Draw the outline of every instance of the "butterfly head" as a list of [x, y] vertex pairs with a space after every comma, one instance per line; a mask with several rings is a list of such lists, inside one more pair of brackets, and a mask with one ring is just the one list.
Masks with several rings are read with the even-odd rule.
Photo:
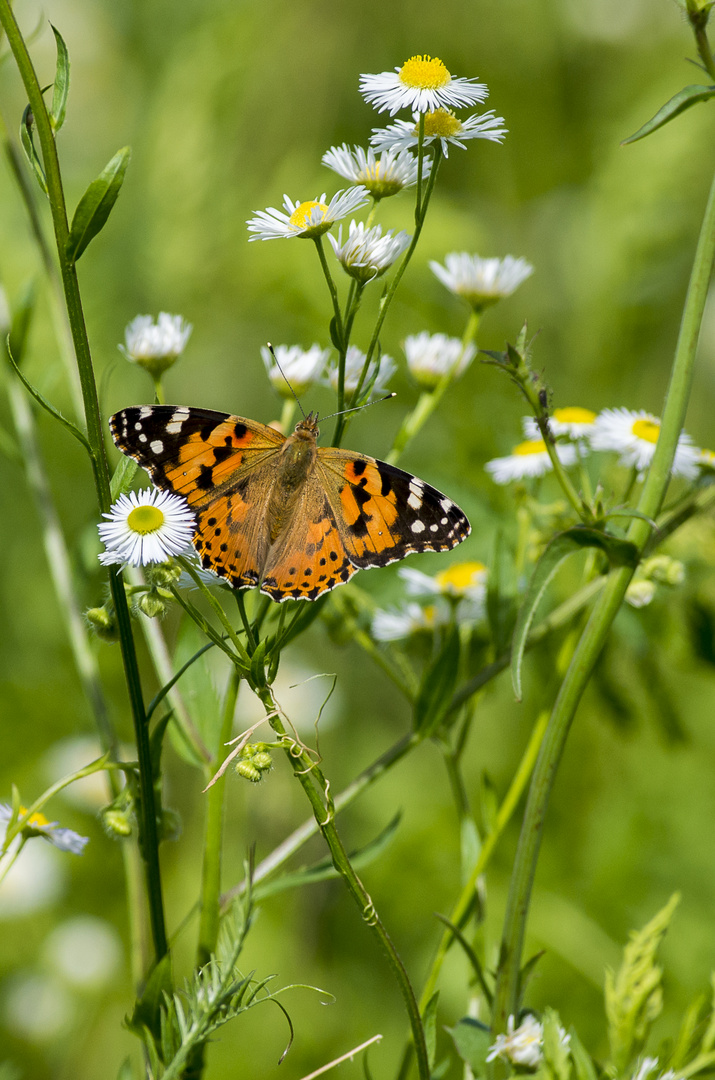
[[308, 436], [313, 439], [317, 439], [319, 434], [318, 421], [318, 416], [317, 412], [311, 412], [296, 425], [294, 434], [305, 437]]

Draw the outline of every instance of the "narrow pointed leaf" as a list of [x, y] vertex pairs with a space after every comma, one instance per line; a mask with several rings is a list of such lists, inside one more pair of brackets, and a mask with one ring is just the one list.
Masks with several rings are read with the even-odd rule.
[[9, 338], [6, 343], [7, 353], [10, 362], [20, 380], [31, 395], [48, 413], [56, 419], [82, 444], [89, 454], [91, 459], [94, 460], [94, 454], [90, 444], [83, 432], [61, 414], [28, 380], [18, 366], [12, 354]]
[[67, 258], [74, 262], [80, 257], [90, 242], [103, 228], [119, 195], [131, 154], [130, 147], [124, 147], [113, 157], [99, 176], [89, 186], [80, 200], [74, 214], [70, 231], [66, 244]]
[[31, 107], [28, 105], [24, 111], [20, 127], [20, 141], [27, 160], [43, 192], [48, 195], [47, 183], [42, 164], [35, 148], [33, 137], [34, 118]]
[[423, 1015], [423, 1024], [428, 1057], [428, 1062], [431, 1070], [434, 1067], [436, 1055], [437, 1039], [437, 1008], [439, 996], [439, 990], [432, 995], [425, 1008]]
[[50, 122], [54, 131], [59, 131], [63, 124], [65, 119], [70, 77], [70, 63], [68, 51], [65, 42], [57, 29], [52, 25], [57, 47], [57, 60], [52, 102], [50, 112]]
[[621, 145], [627, 145], [643, 138], [664, 125], [692, 106], [715, 96], [715, 86], [707, 86], [692, 84], [682, 89], [672, 98], [645, 124], [631, 136], [623, 140]]
[[638, 550], [633, 544], [600, 530], [583, 526], [576, 526], [555, 536], [550, 542], [537, 563], [528, 586], [526, 594], [518, 615], [512, 642], [512, 682], [517, 701], [522, 699], [521, 667], [529, 631], [539, 604], [547, 587], [564, 560], [570, 555], [586, 547], [596, 547], [606, 554], [612, 566], [635, 566], [638, 560]]
[[445, 642], [433, 663], [425, 671], [414, 707], [414, 723], [415, 731], [426, 737], [433, 735], [439, 728], [448, 713], [459, 670], [460, 648], [459, 633], [457, 627], [453, 625], [448, 632]]

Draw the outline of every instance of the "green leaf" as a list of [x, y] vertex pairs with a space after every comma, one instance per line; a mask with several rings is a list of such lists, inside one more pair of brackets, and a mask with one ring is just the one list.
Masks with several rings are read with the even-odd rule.
[[343, 348], [342, 342], [342, 338], [340, 334], [336, 318], [333, 316], [330, 321], [329, 326], [329, 334], [332, 343], [338, 352], [341, 352]]
[[627, 145], [643, 138], [664, 125], [694, 105], [707, 100], [715, 96], [715, 86], [707, 86], [692, 84], [684, 88], [673, 97], [647, 122], [635, 133], [622, 141], [621, 145]]
[[48, 195], [47, 182], [42, 164], [35, 148], [33, 136], [34, 118], [31, 107], [29, 104], [24, 111], [20, 127], [20, 140], [27, 160], [43, 192]]
[[562, 1038], [562, 1030], [558, 1014], [552, 1008], [546, 1008], [543, 1018], [543, 1053], [545, 1070], [553, 1080], [570, 1080], [571, 1070], [572, 1068], [568, 1043], [565, 1044]]
[[517, 613], [516, 590], [516, 577], [513, 556], [500, 529], [496, 534], [487, 585], [487, 614], [495, 653], [498, 657], [506, 650], [512, 636]]
[[160, 1039], [161, 1015], [162, 1007], [165, 1002], [164, 995], [170, 996], [172, 992], [171, 969], [170, 955], [166, 954], [155, 966], [150, 973], [141, 995], [137, 998], [132, 1015], [125, 1020], [128, 1028], [141, 1036], [144, 1028], [151, 1032], [155, 1039]]
[[[208, 747], [214, 747], [219, 736], [221, 721], [220, 698], [214, 680], [213, 672], [215, 665], [220, 664], [218, 678], [222, 678], [224, 668], [223, 655], [213, 650], [208, 656], [197, 658], [197, 654], [202, 652], [207, 643], [201, 631], [191, 619], [182, 621], [173, 658], [175, 671], [182, 671], [180, 690], [189, 715], [204, 745]], [[196, 764], [195, 752], [188, 747], [185, 739], [181, 736], [178, 724], [169, 725], [169, 736], [172, 746], [181, 757], [190, 764]]]
[[55, 132], [59, 131], [64, 123], [69, 89], [70, 63], [68, 51], [64, 41], [58, 30], [51, 23], [51, 27], [55, 37], [57, 48], [57, 60], [52, 103], [49, 115], [51, 126]]
[[458, 675], [460, 655], [460, 642], [458, 628], [452, 625], [447, 633], [446, 639], [436, 658], [424, 673], [414, 706], [414, 723], [415, 731], [425, 737], [429, 737], [437, 731], [448, 713]]
[[260, 641], [251, 657], [251, 665], [250, 672], [252, 681], [255, 686], [259, 688], [266, 688], [266, 673], [265, 669], [268, 640], [269, 639], [265, 638]]
[[477, 1020], [470, 1017], [463, 1017], [452, 1029], [447, 1029], [452, 1037], [459, 1056], [469, 1067], [476, 1077], [484, 1076], [487, 1070], [486, 1058], [492, 1039], [489, 1028]]
[[24, 288], [20, 298], [13, 308], [11, 325], [9, 337], [10, 351], [18, 366], [22, 363], [27, 341], [30, 326], [36, 303], [36, 291], [34, 282], [29, 282]]
[[493, 1001], [493, 993], [487, 982], [482, 965], [473, 948], [460, 929], [447, 918], [439, 913], [436, 913], [437, 918], [446, 925], [462, 948], [472, 968], [475, 977], [490, 1008]]
[[428, 1063], [431, 1071], [434, 1065], [436, 1056], [437, 1036], [437, 1008], [439, 996], [439, 991], [436, 991], [429, 1000], [423, 1012], [423, 1023], [428, 1059]]
[[130, 158], [131, 152], [130, 147], [124, 147], [113, 157], [99, 176], [89, 186], [81, 198], [75, 211], [65, 249], [67, 257], [71, 262], [76, 262], [91, 241], [103, 228], [118, 197]]
[[598, 529], [579, 525], [554, 536], [550, 541], [535, 567], [516, 621], [512, 643], [512, 658], [511, 662], [512, 682], [516, 698], [520, 701], [522, 697], [521, 669], [528, 636], [536, 611], [546, 589], [562, 563], [568, 556], [586, 547], [596, 547], [606, 554], [612, 566], [635, 566], [638, 560], [638, 550], [635, 545]]
[[573, 1027], [570, 1032], [570, 1041], [569, 1045], [574, 1066], [576, 1080], [597, 1080], [597, 1072], [592, 1059], [584, 1047]]
[[126, 1058], [121, 1065], [117, 1076], [117, 1080], [134, 1080], [134, 1075], [131, 1064], [130, 1058]]
[[122, 455], [116, 467], [110, 482], [110, 494], [112, 502], [116, 501], [120, 495], [128, 492], [138, 468], [137, 462], [132, 458]]

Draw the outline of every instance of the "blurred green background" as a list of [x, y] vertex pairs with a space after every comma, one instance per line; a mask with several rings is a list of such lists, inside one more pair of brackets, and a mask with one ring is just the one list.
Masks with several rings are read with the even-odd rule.
[[[119, 146], [133, 146], [131, 169], [109, 225], [83, 258], [79, 272], [105, 412], [151, 399], [149, 381], [117, 353], [125, 324], [138, 313], [179, 312], [195, 325], [188, 351], [167, 379], [167, 400], [272, 420], [280, 410], [264, 376], [258, 349], [265, 341], [327, 345], [328, 302], [311, 246], [296, 242], [247, 243], [245, 220], [257, 209], [336, 190], [340, 182], [319, 161], [332, 143], [366, 143], [371, 127], [383, 123], [356, 92], [359, 73], [391, 69], [416, 52], [439, 55], [453, 73], [483, 78], [510, 131], [503, 147], [477, 141], [449, 153], [419, 249], [388, 319], [382, 347], [398, 358], [403, 336], [425, 329], [461, 334], [465, 312], [431, 275], [426, 262], [454, 250], [526, 257], [537, 268], [532, 280], [483, 318], [479, 345], [496, 350], [528, 320], [556, 405], [661, 409], [690, 265], [714, 161], [712, 108], [698, 107], [653, 137], [625, 149], [619, 144], [699, 72], [684, 60], [695, 52], [684, 18], [672, 0], [538, 0], [303, 2], [51, 0], [46, 6], [17, 0], [23, 29], [43, 28], [32, 49], [43, 85], [54, 78], [54, 46], [48, 18], [62, 31], [73, 61], [69, 114], [59, 142], [70, 207]], [[679, 551], [692, 564], [688, 585], [640, 612], [624, 611], [576, 721], [550, 808], [531, 918], [528, 953], [545, 948], [528, 1000], [536, 1008], [552, 1003], [596, 1055], [605, 1053], [601, 999], [604, 965], [617, 963], [619, 943], [680, 888], [684, 897], [666, 946], [666, 1035], [715, 965], [715, 790], [713, 530], [701, 527]], [[49, 849], [0, 906], [0, 1048], [31, 1080], [112, 1078], [135, 1042], [120, 1026], [131, 1000], [120, 849], [100, 831], [92, 791], [81, 805], [58, 798], [49, 815], [91, 837], [81, 860]], [[392, 1076], [407, 1026], [385, 962], [339, 883], [267, 899], [248, 944], [244, 969], [323, 987], [337, 998], [328, 1006], [303, 989], [283, 998], [297, 1028], [294, 1048], [278, 1070], [287, 1030], [278, 1009], [263, 1008], [223, 1030], [210, 1052], [211, 1077], [299, 1077], [379, 1031], [386, 1037], [371, 1059], [376, 1076]], [[29, 801], [79, 753], [79, 765], [91, 759], [92, 719], [74, 671], [23, 471], [1, 459], [0, 519], [5, 547], [0, 583], [1, 800], [15, 782]], [[361, 846], [402, 810], [398, 839], [363, 877], [418, 987], [426, 972], [441, 929], [432, 912], [449, 910], [459, 887], [456, 820], [439, 754], [426, 744], [340, 820], [348, 846]], [[473, 535], [454, 557], [490, 560], [498, 522], [513, 531], [512, 499], [483, 473], [483, 463], [519, 442], [522, 404], [500, 373], [475, 363], [403, 458], [403, 465], [455, 497], [473, 521]], [[409, 728], [410, 716], [391, 685], [355, 648], [335, 646], [319, 626], [284, 660], [279, 693], [307, 736], [316, 712], [315, 683], [291, 692], [286, 688], [319, 671], [339, 672], [338, 689], [322, 731], [321, 752], [335, 792]], [[554, 698], [553, 657], [557, 641], [528, 660], [526, 701], [517, 706], [504, 677], [482, 699], [469, 749], [468, 782], [475, 801], [482, 771], [504, 792], [538, 711]], [[46, 290], [17, 192], [5, 167], [0, 168], [0, 280], [13, 303], [32, 278], [41, 292], [26, 365], [30, 377], [60, 408], [71, 410], [51, 326]], [[307, 803], [281, 762], [264, 784], [229, 784], [224, 885], [236, 883], [251, 843], [259, 859], [307, 816]], [[43, 415], [38, 418], [43, 454], [88, 607], [101, 601], [92, 479], [80, 448]], [[200, 778], [168, 751], [167, 799], [182, 814], [183, 836], [163, 849], [170, 925], [174, 930], [195, 901], [204, 807]], [[403, 369], [394, 381], [400, 397], [354, 421], [346, 444], [381, 457], [415, 395]], [[699, 446], [713, 443], [715, 305], [709, 306], [688, 429]], [[514, 823], [501, 844], [488, 878], [488, 955], [494, 960], [517, 829]], [[117, 647], [97, 646], [114, 717], [125, 740], [130, 728]], [[66, 941], [88, 927], [104, 942], [94, 982], [72, 971]], [[465, 966], [455, 954], [444, 969], [441, 1022], [451, 1024], [466, 1010]], [[25, 104], [16, 70], [7, 58], [0, 69], [0, 110], [14, 133]], [[400, 594], [395, 567], [358, 578], [381, 603]], [[406, 194], [384, 207], [383, 222], [410, 229], [411, 199]], [[194, 923], [177, 941], [177, 969], [190, 962]], [[318, 389], [304, 406], [328, 410], [330, 395]], [[1, 373], [0, 424], [12, 423]], [[355, 340], [370, 327], [368, 300]], [[411, 563], [430, 570], [444, 564], [427, 557]], [[358, 1061], [340, 1075], [362, 1076]]]

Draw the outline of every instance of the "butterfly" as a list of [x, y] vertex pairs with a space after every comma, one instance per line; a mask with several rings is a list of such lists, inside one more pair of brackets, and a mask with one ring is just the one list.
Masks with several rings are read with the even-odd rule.
[[384, 566], [415, 552], [449, 550], [470, 534], [470, 524], [459, 507], [439, 491], [404, 470], [365, 455], [335, 447], [317, 447], [318, 419], [313, 413], [301, 420], [288, 438], [270, 426], [245, 418], [194, 407], [148, 405], [126, 408], [109, 418], [111, 433], [117, 447], [147, 471], [156, 487], [185, 497], [197, 520], [193, 543], [203, 565], [239, 590], [259, 586], [262, 592], [280, 603], [288, 598], [313, 600], [351, 578], [358, 569]]

